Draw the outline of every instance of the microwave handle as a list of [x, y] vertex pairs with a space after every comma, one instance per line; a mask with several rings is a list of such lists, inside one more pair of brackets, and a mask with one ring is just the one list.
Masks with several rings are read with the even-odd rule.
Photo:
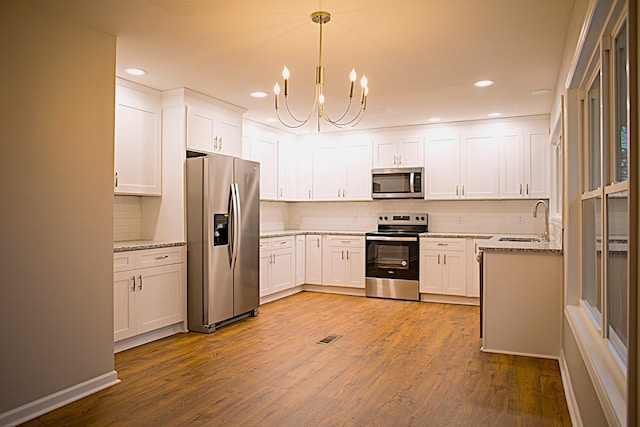
[[415, 173], [414, 172], [410, 172], [410, 192], [413, 193], [414, 191], [414, 177]]

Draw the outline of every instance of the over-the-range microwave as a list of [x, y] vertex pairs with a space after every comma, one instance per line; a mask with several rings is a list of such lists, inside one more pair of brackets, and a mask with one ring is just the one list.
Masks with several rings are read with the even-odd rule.
[[372, 199], [420, 199], [424, 198], [424, 168], [420, 167], [414, 168], [404, 168], [372, 169]]

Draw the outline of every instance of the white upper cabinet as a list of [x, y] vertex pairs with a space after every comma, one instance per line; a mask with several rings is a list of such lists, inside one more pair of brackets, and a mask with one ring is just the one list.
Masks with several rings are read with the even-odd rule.
[[423, 166], [424, 160], [424, 146], [421, 137], [413, 136], [406, 136], [402, 137], [393, 137], [378, 139], [373, 142], [373, 168], [419, 167]]
[[200, 99], [192, 98], [187, 98], [187, 134], [186, 149], [210, 153], [218, 153], [238, 157], [242, 154], [242, 126], [241, 115], [227, 110], [217, 105], [208, 103]]
[[159, 92], [118, 79], [116, 89], [115, 136], [114, 161], [114, 190], [115, 194], [161, 196], [161, 174], [162, 152], [161, 123], [161, 100]]
[[498, 198], [499, 194], [499, 140], [496, 135], [484, 134], [468, 134], [463, 136], [462, 141], [462, 152], [460, 197], [468, 199], [487, 199]]
[[275, 133], [249, 133], [244, 136], [243, 158], [260, 163], [260, 200], [277, 200], [278, 186], [278, 142]]
[[279, 135], [278, 146], [278, 156], [277, 179], [278, 189], [277, 196], [278, 200], [291, 201], [297, 200], [298, 196], [298, 147], [294, 135], [283, 135]]
[[459, 134], [452, 133], [439, 135], [427, 136], [425, 144], [425, 198], [430, 199], [449, 199], [458, 198], [460, 193], [460, 162], [461, 144]]
[[313, 200], [371, 200], [371, 176], [372, 154], [370, 142], [364, 138], [359, 140], [348, 137], [333, 138], [315, 142], [313, 154]]
[[304, 142], [296, 141], [298, 150], [297, 152], [298, 156], [297, 165], [297, 200], [302, 201], [309, 201], [313, 200], [313, 144], [309, 142]]
[[536, 199], [549, 197], [549, 183], [550, 179], [548, 129], [541, 128], [539, 129], [522, 129], [506, 133], [502, 138], [500, 156], [500, 198], [529, 198]]

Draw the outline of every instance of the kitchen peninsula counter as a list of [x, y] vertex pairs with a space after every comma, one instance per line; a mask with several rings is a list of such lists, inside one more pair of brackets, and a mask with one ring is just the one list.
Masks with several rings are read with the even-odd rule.
[[163, 248], [172, 247], [185, 246], [187, 242], [177, 241], [174, 242], [170, 241], [163, 241], [141, 240], [134, 241], [120, 241], [114, 242], [114, 253], [119, 252], [124, 252], [142, 250]]

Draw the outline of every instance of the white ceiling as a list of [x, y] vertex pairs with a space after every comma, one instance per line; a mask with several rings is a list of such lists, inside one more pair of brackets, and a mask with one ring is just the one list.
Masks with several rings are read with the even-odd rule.
[[[555, 89], [566, 35], [574, 0], [119, 0], [31, 0], [38, 5], [117, 36], [117, 75], [160, 90], [187, 87], [247, 109], [245, 117], [260, 122], [274, 116], [272, 88], [281, 75], [283, 64], [291, 70], [289, 99], [298, 116], [306, 115], [312, 103], [318, 52], [318, 27], [309, 17], [312, 12], [324, 10], [332, 14], [332, 20], [324, 26], [324, 52], [326, 109], [335, 115], [346, 106], [349, 70], [367, 74], [370, 89], [366, 117], [357, 128], [373, 128], [421, 124], [433, 116], [441, 117], [444, 122], [483, 119], [491, 112], [502, 112], [504, 117], [546, 114], [550, 112], [553, 95], [531, 95], [534, 90]], [[123, 70], [129, 67], [142, 67], [149, 73], [142, 77], [127, 76]], [[495, 80], [495, 86], [477, 89], [471, 83], [481, 79]], [[268, 98], [254, 99], [248, 93], [259, 90], [269, 93]], [[302, 128], [300, 132], [315, 132], [313, 125]], [[323, 130], [334, 130], [331, 126], [324, 124]]]

